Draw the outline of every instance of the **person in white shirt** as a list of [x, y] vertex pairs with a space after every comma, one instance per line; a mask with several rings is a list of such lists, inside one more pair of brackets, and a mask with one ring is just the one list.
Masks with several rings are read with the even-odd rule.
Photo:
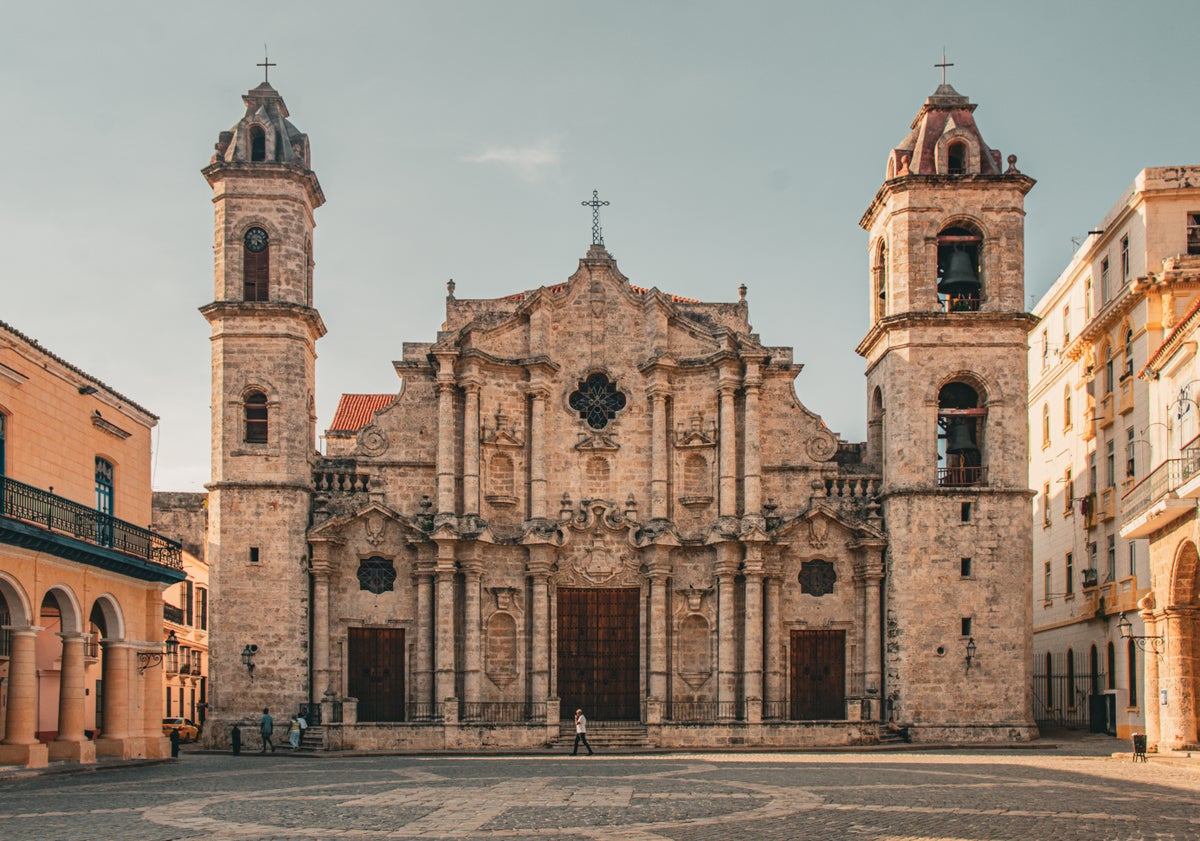
[[574, 717], [576, 732], [572, 756], [577, 755], [578, 748], [581, 742], [587, 750], [589, 756], [593, 755], [593, 751], [587, 740], [586, 733], [587, 720], [581, 709], [577, 709]]

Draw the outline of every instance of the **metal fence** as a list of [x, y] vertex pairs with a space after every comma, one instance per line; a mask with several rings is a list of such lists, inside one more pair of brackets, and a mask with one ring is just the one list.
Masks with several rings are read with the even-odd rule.
[[1106, 696], [1102, 694], [1106, 686], [1106, 678], [1103, 672], [1078, 671], [1073, 673], [1066, 668], [1062, 659], [1055, 657], [1049, 674], [1044, 670], [1034, 673], [1034, 718], [1039, 725], [1051, 725], [1075, 729], [1104, 730]]
[[744, 720], [744, 714], [740, 704], [735, 701], [731, 702], [711, 701], [673, 701], [666, 703], [665, 716], [668, 720], [676, 722], [701, 723], [713, 723], [721, 721]]
[[546, 723], [546, 707], [545, 703], [523, 702], [475, 702], [459, 701], [459, 717], [461, 721], [487, 723]]
[[70, 536], [79, 540], [143, 559], [149, 562], [182, 571], [181, 544], [163, 536], [49, 492], [0, 475], [0, 516], [18, 520]]

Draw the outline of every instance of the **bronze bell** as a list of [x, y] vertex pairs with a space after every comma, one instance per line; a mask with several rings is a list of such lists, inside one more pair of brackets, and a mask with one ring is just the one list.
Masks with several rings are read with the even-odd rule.
[[947, 431], [947, 441], [946, 452], [956, 454], [971, 451], [976, 451], [978, 448], [975, 442], [972, 428], [973, 424], [965, 420], [956, 420]]
[[950, 255], [948, 266], [938, 284], [938, 291], [949, 296], [974, 298], [978, 297], [981, 289], [981, 284], [975, 272], [971, 256], [960, 246], [956, 246]]

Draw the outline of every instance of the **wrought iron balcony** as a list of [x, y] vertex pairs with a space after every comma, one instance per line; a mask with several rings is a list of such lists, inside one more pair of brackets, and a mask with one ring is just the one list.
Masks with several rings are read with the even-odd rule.
[[184, 613], [182, 608], [168, 603], [164, 602], [163, 606], [164, 620], [175, 624], [184, 625]]
[[1154, 503], [1163, 498], [1200, 472], [1200, 446], [1193, 446], [1183, 450], [1179, 458], [1169, 459], [1160, 464], [1122, 498], [1122, 510], [1123, 520], [1127, 522], [1133, 519]]
[[983, 466], [961, 466], [957, 467], [938, 468], [938, 487], [982, 487], [987, 486], [987, 468]]
[[62, 497], [4, 476], [0, 476], [0, 517], [22, 522], [96, 546], [134, 557], [155, 565], [183, 572], [181, 543]]

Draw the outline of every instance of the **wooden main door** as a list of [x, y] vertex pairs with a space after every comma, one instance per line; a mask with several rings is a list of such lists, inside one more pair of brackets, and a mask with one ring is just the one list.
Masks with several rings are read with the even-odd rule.
[[348, 639], [348, 695], [358, 699], [358, 721], [403, 721], [405, 712], [405, 688], [404, 673], [405, 651], [405, 634], [403, 629], [350, 628]]
[[792, 630], [791, 635], [790, 662], [791, 690], [791, 720], [845, 719], [845, 630]]
[[570, 721], [576, 709], [582, 709], [591, 720], [640, 720], [640, 694], [639, 690], [640, 650], [639, 590], [635, 588], [615, 589], [586, 589], [558, 588], [557, 660], [557, 687], [563, 719]]

